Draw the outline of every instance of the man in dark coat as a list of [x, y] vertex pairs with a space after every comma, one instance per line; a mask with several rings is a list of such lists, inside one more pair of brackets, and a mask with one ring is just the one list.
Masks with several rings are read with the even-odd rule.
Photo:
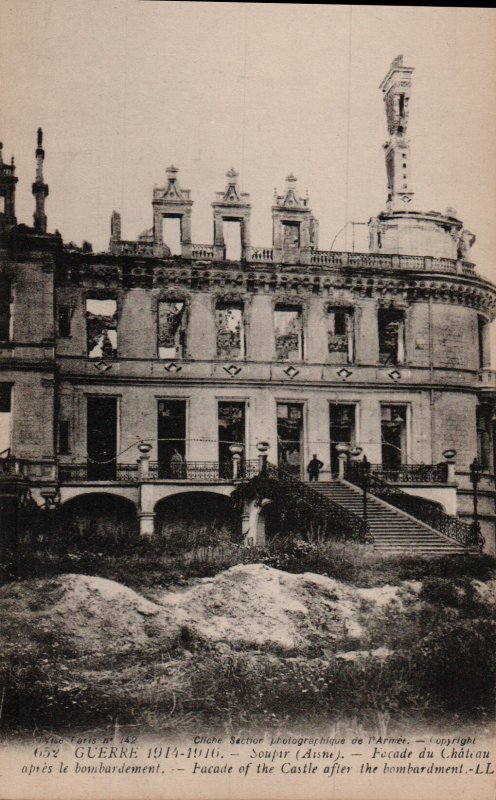
[[315, 453], [312, 458], [307, 467], [307, 471], [309, 475], [309, 481], [319, 481], [319, 472], [324, 466], [323, 462], [318, 459]]

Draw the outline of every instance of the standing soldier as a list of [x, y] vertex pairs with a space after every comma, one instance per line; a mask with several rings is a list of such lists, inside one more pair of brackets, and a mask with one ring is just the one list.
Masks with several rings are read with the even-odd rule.
[[307, 471], [309, 475], [309, 481], [319, 481], [319, 474], [324, 465], [323, 462], [318, 459], [315, 453], [312, 458], [307, 467]]

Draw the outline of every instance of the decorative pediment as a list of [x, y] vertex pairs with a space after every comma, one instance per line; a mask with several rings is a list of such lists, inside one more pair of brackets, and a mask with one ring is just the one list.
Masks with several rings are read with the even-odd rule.
[[297, 187], [297, 179], [291, 172], [286, 179], [286, 187], [283, 195], [278, 195], [275, 191], [274, 205], [286, 208], [302, 208], [306, 209], [308, 206], [308, 197], [300, 197]]
[[173, 204], [184, 203], [190, 203], [190, 190], [182, 189], [177, 178], [179, 170], [172, 164], [170, 167], [166, 169], [167, 183], [165, 187], [159, 188], [155, 188], [154, 193], [154, 200], [159, 200], [163, 203], [169, 203]]
[[219, 205], [239, 206], [241, 205], [245, 206], [249, 204], [249, 194], [241, 191], [239, 185], [239, 173], [233, 167], [226, 173], [227, 183], [224, 192], [216, 192], [214, 206]]

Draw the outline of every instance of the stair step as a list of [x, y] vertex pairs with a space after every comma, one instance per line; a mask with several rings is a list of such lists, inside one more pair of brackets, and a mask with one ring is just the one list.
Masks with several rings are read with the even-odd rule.
[[[417, 555], [428, 555], [458, 554], [465, 551], [462, 546], [448, 539], [420, 521], [413, 519], [401, 510], [377, 500], [373, 495], [367, 495], [367, 519], [371, 533], [374, 537], [374, 548], [381, 552], [413, 553]], [[363, 518], [363, 494], [359, 488], [354, 489], [338, 481], [331, 482], [319, 482], [312, 484], [311, 488], [327, 499], [331, 500]]]

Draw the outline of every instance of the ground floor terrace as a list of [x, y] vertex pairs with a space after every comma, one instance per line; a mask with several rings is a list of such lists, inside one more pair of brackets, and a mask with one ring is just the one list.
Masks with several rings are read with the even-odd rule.
[[[268, 443], [260, 441], [258, 459], [245, 459], [242, 447], [233, 445], [226, 461], [196, 462], [181, 459], [161, 471], [160, 463], [151, 460], [152, 446], [142, 441], [136, 462], [125, 464], [111, 461], [105, 464], [102, 472], [91, 462], [67, 465], [16, 459], [2, 460], [2, 480], [15, 480], [39, 507], [56, 510], [63, 530], [80, 530], [82, 536], [112, 536], [134, 532], [142, 536], [163, 535], [185, 522], [217, 528], [227, 527], [238, 540], [248, 545], [265, 544], [267, 518], [274, 522], [274, 498], [259, 492], [252, 496], [241, 497], [239, 488], [249, 484], [268, 469], [283, 471], [291, 482], [292, 492], [306, 494], [307, 507], [311, 508], [314, 495], [308, 495], [317, 484], [301, 480], [281, 460], [279, 467], [271, 464]], [[367, 462], [369, 490], [373, 494], [372, 480], [386, 484], [396, 492], [433, 503], [448, 517], [459, 520], [467, 526], [474, 521], [474, 495], [469, 473], [458, 470], [452, 452], [450, 456], [437, 464], [386, 466]], [[492, 475], [481, 474], [477, 487], [477, 517], [486, 541], [486, 550], [494, 553], [494, 496]], [[342, 442], [339, 448], [337, 474], [329, 481], [327, 475], [319, 474], [319, 487], [354, 479], [350, 472], [353, 465], [360, 470], [364, 460], [361, 449]], [[335, 506], [327, 510], [330, 518], [336, 517]], [[354, 481], [362, 491], [363, 485], [360, 479]], [[356, 513], [363, 517], [361, 505]]]

